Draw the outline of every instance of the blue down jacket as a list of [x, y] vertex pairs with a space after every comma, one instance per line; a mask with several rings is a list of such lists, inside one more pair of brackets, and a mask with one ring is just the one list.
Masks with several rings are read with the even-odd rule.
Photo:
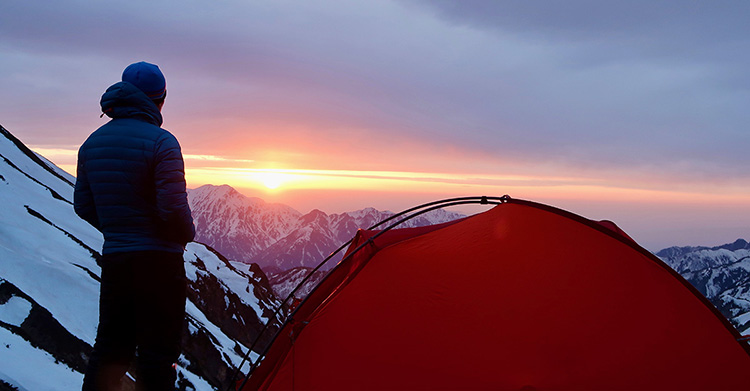
[[156, 105], [134, 85], [126, 82], [118, 82], [107, 89], [101, 100], [102, 111], [112, 119], [89, 136], [79, 150], [76, 182], [74, 196], [74, 207], [77, 214], [102, 232], [104, 236], [103, 254], [131, 251], [156, 250], [181, 253], [185, 244], [194, 239], [195, 231], [187, 199], [183, 157], [177, 139], [169, 132], [161, 128], [162, 116]]

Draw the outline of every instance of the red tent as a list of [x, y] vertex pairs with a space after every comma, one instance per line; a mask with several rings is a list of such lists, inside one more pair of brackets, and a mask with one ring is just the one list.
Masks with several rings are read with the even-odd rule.
[[750, 349], [737, 332], [711, 304], [674, 271], [630, 239], [612, 223], [601, 224], [561, 210], [531, 202], [504, 198], [502, 203], [488, 211], [451, 223], [421, 228], [358, 232], [344, 259], [295, 311], [291, 320], [281, 329], [260, 365], [253, 372], [244, 390], [620, 390], [750, 390]]

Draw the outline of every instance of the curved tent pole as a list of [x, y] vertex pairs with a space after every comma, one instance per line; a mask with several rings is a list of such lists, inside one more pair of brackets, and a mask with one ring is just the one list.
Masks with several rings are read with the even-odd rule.
[[[472, 204], [495, 205], [507, 202], [511, 199], [507, 194], [501, 197], [478, 196], [453, 198], [435, 201], [410, 208], [387, 218], [368, 228], [369, 231], [399, 217], [403, 216], [409, 213], [423, 208], [427, 208], [406, 217], [387, 227], [350, 253], [349, 257], [356, 253], [368, 243], [375, 239], [384, 233], [413, 218], [430, 211], [446, 207], [461, 205]], [[279, 315], [282, 308], [309, 279], [318, 270], [334, 256], [349, 245], [353, 239], [346, 242], [322, 261], [298, 284], [277, 309], [274, 315]], [[242, 367], [248, 360], [250, 352], [252, 352], [259, 341], [261, 336], [267, 331], [269, 324], [266, 324], [254, 341], [250, 348], [244, 356], [242, 361], [235, 371], [230, 384], [235, 381]], [[274, 337], [256, 362], [252, 364], [248, 372], [250, 374], [265, 355], [277, 336]], [[293, 317], [294, 313], [292, 313], [281, 326], [280, 331]], [[248, 377], [246, 377], [239, 389], [243, 389]]]
[[[388, 222], [408, 215], [383, 229], [351, 252], [348, 256], [340, 261], [339, 265], [358, 252], [367, 245], [386, 232], [413, 218], [437, 209], [453, 206], [472, 204], [487, 205], [496, 205], [508, 202], [511, 198], [507, 194], [501, 197], [483, 196], [473, 196], [444, 199], [423, 204], [404, 210], [377, 223], [366, 230], [372, 230]], [[316, 272], [333, 257], [352, 243], [353, 237], [334, 251], [306, 275], [303, 279], [290, 293], [274, 312], [274, 317], [279, 316], [281, 310]], [[235, 371], [229, 384], [235, 383], [243, 365], [249, 361], [249, 356], [269, 327], [270, 321], [268, 322], [255, 339]], [[248, 375], [254, 370], [266, 354], [276, 338], [276, 334], [256, 362], [251, 364]], [[285, 327], [289, 320], [294, 318], [295, 311], [286, 318], [279, 331]], [[245, 376], [238, 390], [244, 387], [250, 376]], [[228, 387], [226, 391], [231, 391]], [[338, 265], [331, 270], [332, 272]], [[296, 307], [299, 308], [302, 303]]]

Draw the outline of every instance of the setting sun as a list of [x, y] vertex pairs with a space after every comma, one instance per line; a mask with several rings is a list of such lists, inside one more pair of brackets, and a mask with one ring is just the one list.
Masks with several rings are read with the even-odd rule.
[[258, 175], [260, 181], [263, 185], [269, 189], [277, 189], [284, 181], [284, 175], [276, 172], [263, 172]]

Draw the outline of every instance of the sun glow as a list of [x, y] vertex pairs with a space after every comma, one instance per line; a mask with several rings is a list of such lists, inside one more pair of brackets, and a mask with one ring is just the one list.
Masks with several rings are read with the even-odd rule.
[[258, 178], [258, 181], [262, 183], [266, 188], [273, 190], [278, 188], [284, 181], [284, 175], [276, 172], [262, 172], [257, 174]]

